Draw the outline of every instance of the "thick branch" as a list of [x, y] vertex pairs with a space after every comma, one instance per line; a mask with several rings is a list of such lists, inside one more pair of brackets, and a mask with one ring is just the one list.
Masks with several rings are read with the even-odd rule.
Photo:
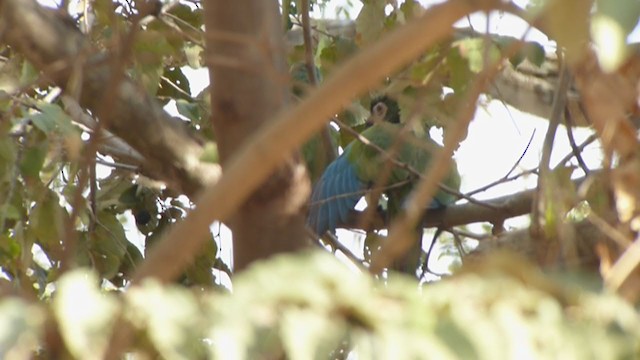
[[[443, 209], [433, 209], [425, 211], [422, 222], [424, 227], [439, 227], [448, 228], [456, 226], [479, 222], [500, 223], [506, 219], [526, 214], [531, 211], [531, 206], [535, 190], [527, 190], [518, 193], [484, 201], [481, 202], [487, 206], [476, 203], [467, 203], [455, 205], [450, 205]], [[354, 212], [354, 216], [349, 219], [348, 223], [339, 225], [342, 227], [356, 229], [362, 223], [360, 217], [362, 216], [362, 212]], [[389, 223], [384, 220], [388, 217], [381, 213], [373, 223], [376, 228], [381, 229], [389, 227]]]
[[[276, 0], [238, 0], [234, 1], [209, 1], [204, 3], [206, 35], [206, 52], [205, 62], [209, 65], [211, 86], [210, 93], [212, 108], [211, 121], [216, 133], [220, 134], [218, 144], [222, 166], [226, 169], [228, 161], [257, 130], [286, 105], [290, 95], [285, 80], [287, 72], [282, 35], [278, 18], [278, 5]], [[288, 158], [279, 165], [246, 202], [238, 212], [226, 222], [233, 231], [234, 241], [234, 270], [242, 270], [253, 262], [279, 253], [295, 251], [307, 246], [303, 212], [310, 190], [310, 183], [303, 166], [291, 148]], [[233, 67], [215, 60], [219, 58], [226, 58], [233, 62]], [[254, 177], [254, 171], [250, 169], [244, 173], [244, 177]], [[264, 156], [262, 150], [255, 155]]]
[[[319, 88], [312, 90], [308, 97], [288, 111], [282, 112], [258, 131], [227, 161], [224, 174], [216, 185], [204, 192], [197, 202], [197, 208], [183, 221], [175, 225], [156, 245], [147, 259], [137, 270], [134, 281], [139, 282], [143, 277], [154, 276], [165, 281], [176, 276], [200, 248], [207, 234], [209, 225], [214, 219], [225, 220], [246, 200], [250, 193], [270, 175], [274, 169], [316, 132], [338, 111], [349, 103], [351, 99], [379, 83], [384, 77], [423, 53], [429, 46], [433, 46], [451, 33], [453, 23], [465, 15], [482, 9], [476, 3], [460, 0], [453, 0], [432, 7], [419, 18], [394, 31], [354, 56], [334, 72]], [[497, 0], [493, 5], [501, 6]]]
[[112, 74], [105, 54], [92, 55], [95, 51], [90, 46], [83, 34], [53, 11], [38, 5], [35, 0], [0, 0], [0, 40], [21, 53], [49, 79], [67, 91], [78, 94], [81, 106], [95, 113], [107, 97], [113, 97], [113, 107], [108, 113], [107, 129], [125, 141], [146, 159], [141, 171], [151, 177], [165, 181], [169, 187], [178, 192], [193, 195], [206, 185], [215, 181], [220, 175], [219, 166], [200, 162], [203, 147], [188, 131], [184, 124], [168, 115], [156, 101], [131, 81], [125, 79], [114, 94], [105, 94], [105, 87]]

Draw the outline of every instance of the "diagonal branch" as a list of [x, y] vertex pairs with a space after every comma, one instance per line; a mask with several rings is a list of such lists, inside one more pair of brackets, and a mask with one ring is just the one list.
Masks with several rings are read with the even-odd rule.
[[68, 92], [79, 94], [79, 104], [97, 114], [105, 99], [112, 99], [113, 107], [109, 109], [106, 124], [108, 130], [123, 140], [144, 157], [145, 161], [141, 171], [150, 177], [162, 180], [176, 192], [194, 195], [207, 184], [215, 182], [221, 173], [218, 165], [199, 162], [205, 148], [188, 131], [181, 121], [173, 118], [164, 111], [159, 103], [127, 78], [122, 81], [113, 94], [106, 92], [105, 86], [113, 74], [107, 54], [101, 53], [96, 55], [83, 34], [60, 17], [55, 11], [42, 7], [34, 0], [0, 0], [0, 41], [20, 52], [50, 80]]
[[[292, 108], [281, 113], [256, 132], [234, 155], [227, 160], [225, 172], [216, 185], [204, 192], [197, 202], [197, 208], [183, 221], [175, 225], [156, 245], [147, 259], [137, 270], [134, 281], [139, 283], [144, 277], [154, 276], [164, 281], [174, 278], [197, 252], [206, 238], [209, 224], [215, 219], [226, 220], [236, 211], [249, 195], [290, 153], [323, 127], [333, 114], [348, 104], [351, 99], [378, 84], [383, 77], [417, 57], [429, 47], [450, 35], [453, 23], [465, 15], [483, 9], [480, 5], [474, 2], [455, 0], [433, 6], [420, 17], [387, 35], [379, 41], [354, 56], [332, 74], [322, 86], [313, 90], [306, 99]], [[484, 5], [502, 6], [501, 2], [485, 2]]]

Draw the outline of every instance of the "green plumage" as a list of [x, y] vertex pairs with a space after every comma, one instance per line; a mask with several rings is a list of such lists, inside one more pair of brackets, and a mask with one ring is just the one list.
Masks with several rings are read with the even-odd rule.
[[[391, 152], [399, 162], [422, 174], [429, 167], [432, 156], [440, 147], [429, 136], [419, 137], [413, 132], [407, 131], [401, 134], [403, 125], [389, 122], [378, 122], [360, 134], [380, 148]], [[411, 179], [416, 179], [416, 175], [405, 168], [399, 167], [389, 161], [387, 156], [376, 149], [356, 140], [345, 149], [345, 154], [351, 164], [355, 167], [358, 178], [369, 185], [374, 185], [378, 178], [382, 176], [386, 167], [391, 165], [391, 170], [387, 179], [382, 183], [385, 188], [394, 187], [386, 192], [390, 199], [390, 205], [400, 205], [413, 186], [414, 182], [395, 188], [393, 184], [399, 184]], [[448, 175], [441, 183], [453, 189], [459, 189], [460, 179], [455, 163]], [[433, 200], [436, 205], [443, 206], [455, 202], [455, 196], [439, 190]], [[389, 211], [395, 213], [400, 210], [392, 206]]]
[[[433, 154], [440, 148], [426, 133], [419, 134], [406, 128], [400, 121], [398, 103], [386, 96], [372, 101], [370, 121], [372, 125], [361, 133], [362, 137], [366, 138], [370, 144], [357, 140], [351, 142], [337, 159], [327, 166], [322, 175], [315, 184], [310, 203], [310, 209], [307, 224], [318, 235], [334, 230], [347, 222], [358, 200], [374, 186], [379, 186], [387, 197], [387, 214], [391, 219], [402, 212], [403, 205], [420, 175], [425, 173], [429, 168]], [[400, 260], [394, 268], [415, 275], [422, 247], [421, 239], [423, 231], [421, 224], [417, 223], [415, 245], [408, 256]], [[455, 202], [455, 196], [439, 189], [430, 204], [425, 204], [425, 208], [440, 208]], [[449, 173], [442, 182], [453, 190], [459, 190], [460, 178], [454, 163]], [[378, 199], [373, 199], [368, 195], [368, 206], [378, 206]], [[395, 161], [390, 160], [390, 155]]]

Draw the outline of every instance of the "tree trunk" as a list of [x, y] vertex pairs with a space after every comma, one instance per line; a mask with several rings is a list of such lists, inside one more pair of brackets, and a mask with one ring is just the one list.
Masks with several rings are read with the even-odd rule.
[[[289, 100], [286, 62], [284, 58], [283, 34], [279, 27], [278, 1], [254, 0], [220, 1], [204, 0], [206, 32], [206, 63], [210, 69], [212, 120], [223, 168], [232, 155], [256, 129], [275, 115]], [[292, 154], [288, 161], [275, 171], [268, 181], [260, 187], [228, 222], [234, 237], [234, 267], [236, 271], [241, 270], [254, 261], [278, 253], [298, 250], [307, 244], [304, 228], [303, 208], [308, 196], [310, 185], [306, 172], [297, 155]]]

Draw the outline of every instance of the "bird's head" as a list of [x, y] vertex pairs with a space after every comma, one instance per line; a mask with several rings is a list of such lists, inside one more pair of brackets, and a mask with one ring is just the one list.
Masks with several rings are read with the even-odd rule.
[[372, 125], [378, 122], [386, 121], [390, 123], [396, 124], [400, 123], [400, 110], [397, 101], [387, 96], [381, 96], [372, 100], [370, 108], [370, 116], [366, 123]]

